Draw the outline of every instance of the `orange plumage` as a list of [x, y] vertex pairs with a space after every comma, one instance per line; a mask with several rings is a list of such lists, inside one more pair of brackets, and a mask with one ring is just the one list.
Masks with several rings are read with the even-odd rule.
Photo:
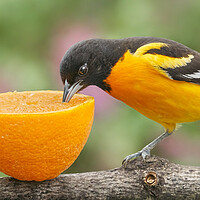
[[112, 96], [124, 102], [133, 108], [147, 117], [163, 125], [167, 129], [171, 132], [175, 129], [177, 123], [188, 122], [195, 121], [200, 119], [200, 86], [196, 84], [187, 82], [181, 82], [176, 80], [172, 80], [167, 77], [161, 73], [154, 67], [148, 61], [148, 60], [130, 53], [130, 51], [128, 51], [124, 54], [123, 59], [119, 60], [116, 64], [112, 69], [111, 74], [106, 78], [105, 82], [110, 85], [112, 89], [110, 93]]

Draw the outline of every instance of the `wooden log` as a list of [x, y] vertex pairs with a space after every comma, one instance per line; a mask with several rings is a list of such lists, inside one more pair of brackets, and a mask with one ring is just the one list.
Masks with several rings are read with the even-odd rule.
[[28, 199], [26, 200], [65, 199], [95, 199], [99, 200], [104, 199], [162, 199], [166, 200], [181, 199], [196, 199], [200, 199], [200, 167], [191, 166], [187, 166], [171, 163], [167, 160], [159, 157], [152, 156], [143, 161], [141, 157], [131, 161], [124, 167], [117, 168], [112, 170], [92, 172], [72, 174], [64, 174], [54, 179], [41, 182], [37, 182], [31, 181], [32, 182], [21, 181], [8, 177], [0, 178], [0, 199], [19, 200]]

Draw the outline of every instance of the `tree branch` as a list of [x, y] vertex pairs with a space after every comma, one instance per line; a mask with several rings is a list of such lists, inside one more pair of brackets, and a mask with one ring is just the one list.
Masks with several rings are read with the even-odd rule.
[[9, 177], [4, 178], [0, 178], [0, 199], [19, 200], [28, 199], [26, 200], [63, 199], [127, 199], [166, 199], [200, 199], [200, 167], [184, 166], [171, 163], [167, 160], [159, 157], [152, 156], [143, 161], [140, 157], [127, 164], [125, 168], [123, 167], [106, 171], [91, 172], [83, 173], [61, 175], [55, 179], [41, 182], [29, 182], [19, 181]]

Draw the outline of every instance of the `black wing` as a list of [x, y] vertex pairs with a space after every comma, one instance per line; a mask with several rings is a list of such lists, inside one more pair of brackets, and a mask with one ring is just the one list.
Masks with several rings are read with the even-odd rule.
[[[134, 41], [130, 47], [132, 53], [137, 56], [141, 56], [153, 65], [157, 69], [163, 74], [167, 75], [170, 79], [189, 82], [200, 84], [200, 54], [197, 52], [177, 42], [165, 39], [158, 38], [140, 37], [132, 38], [133, 42]], [[128, 39], [130, 43], [130, 39]]]

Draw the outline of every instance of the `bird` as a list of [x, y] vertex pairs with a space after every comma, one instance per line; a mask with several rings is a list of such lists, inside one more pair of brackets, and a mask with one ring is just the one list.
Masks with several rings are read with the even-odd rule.
[[100, 88], [115, 98], [123, 102], [150, 119], [160, 124], [164, 127], [164, 133], [159, 136], [136, 153], [126, 156], [122, 163], [124, 164], [133, 159], [140, 156], [144, 159], [150, 155], [150, 151], [159, 143], [174, 132], [178, 124], [200, 120], [200, 53], [178, 42], [168, 39], [153, 37], [131, 37], [120, 39], [90, 39], [79, 42], [75, 44], [66, 51], [60, 63], [60, 75], [64, 85], [63, 102], [69, 102], [73, 95], [83, 89], [90, 85], [94, 85]]

